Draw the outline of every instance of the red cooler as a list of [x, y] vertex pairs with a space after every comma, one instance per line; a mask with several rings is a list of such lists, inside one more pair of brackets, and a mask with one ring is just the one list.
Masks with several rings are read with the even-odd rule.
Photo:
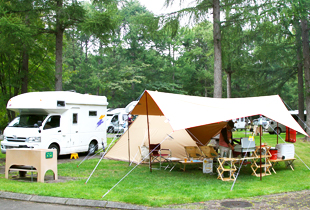
[[295, 143], [296, 141], [296, 131], [288, 127], [286, 127], [286, 136], [285, 141], [288, 142]]
[[273, 155], [269, 158], [272, 160], [276, 160], [277, 158], [277, 149], [271, 149], [269, 150], [271, 155]]

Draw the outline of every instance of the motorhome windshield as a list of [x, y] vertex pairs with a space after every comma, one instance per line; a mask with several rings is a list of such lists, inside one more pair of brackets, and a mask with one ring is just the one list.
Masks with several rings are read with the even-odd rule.
[[8, 126], [11, 127], [36, 127], [33, 125], [38, 124], [39, 121], [43, 122], [47, 115], [20, 115], [20, 116], [14, 119]]

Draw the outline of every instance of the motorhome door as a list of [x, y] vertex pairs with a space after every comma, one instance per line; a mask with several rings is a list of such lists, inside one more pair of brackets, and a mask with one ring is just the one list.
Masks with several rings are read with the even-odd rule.
[[71, 111], [71, 121], [70, 138], [70, 146], [74, 147], [79, 146], [80, 142], [79, 141], [79, 135], [80, 137], [79, 130], [79, 124], [81, 120], [80, 117], [80, 109], [78, 108], [72, 108]]
[[56, 142], [57, 143], [61, 141], [63, 137], [62, 136], [62, 132], [63, 132], [61, 128], [61, 116], [59, 115], [50, 115], [45, 122], [42, 132], [42, 141], [44, 138], [44, 143], [48, 146], [52, 143]]

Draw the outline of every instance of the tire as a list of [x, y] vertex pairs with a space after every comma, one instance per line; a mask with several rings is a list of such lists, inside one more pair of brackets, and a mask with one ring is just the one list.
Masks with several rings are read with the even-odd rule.
[[107, 133], [114, 133], [114, 129], [111, 125], [110, 127], [108, 127]]
[[277, 134], [280, 135], [282, 131], [280, 127], [276, 127], [275, 130], [275, 134], [279, 133]]
[[56, 151], [57, 157], [58, 159], [60, 151], [60, 150], [59, 146], [53, 143], [47, 148], [50, 149], [56, 149], [57, 153]]
[[98, 149], [98, 145], [97, 145], [96, 141], [92, 141], [89, 145], [88, 153], [89, 155], [93, 155]]

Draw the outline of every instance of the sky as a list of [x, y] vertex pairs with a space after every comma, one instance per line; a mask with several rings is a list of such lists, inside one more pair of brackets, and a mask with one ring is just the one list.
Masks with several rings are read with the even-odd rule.
[[[140, 4], [144, 6], [150, 11], [154, 13], [156, 15], [158, 15], [175, 11], [180, 9], [181, 7], [179, 5], [179, 0], [175, 0], [176, 3], [175, 3], [167, 8], [164, 6], [165, 2], [165, 0], [139, 0]], [[183, 4], [186, 5], [186, 4], [187, 3]]]

